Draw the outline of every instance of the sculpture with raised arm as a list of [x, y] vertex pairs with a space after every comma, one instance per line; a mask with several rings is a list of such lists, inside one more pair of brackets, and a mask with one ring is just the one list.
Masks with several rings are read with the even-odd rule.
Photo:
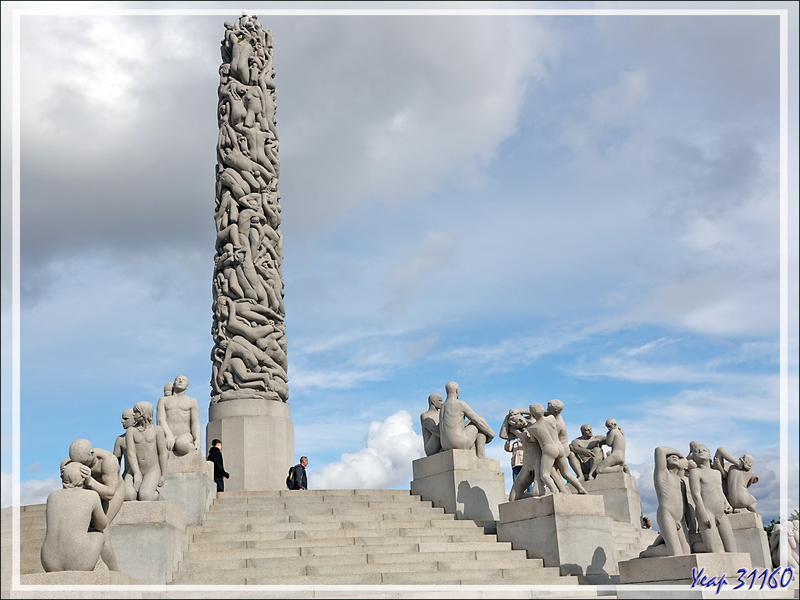
[[[752, 471], [754, 460], [750, 454], [743, 454], [738, 460], [724, 448], [720, 446], [715, 453], [712, 467], [720, 472], [722, 476], [724, 493], [735, 513], [744, 510], [756, 513], [757, 499], [747, 490], [751, 485], [758, 482], [759, 478]], [[731, 463], [726, 466], [725, 461]]]
[[439, 411], [442, 407], [443, 399], [441, 395], [437, 394], [431, 394], [428, 399], [429, 406], [427, 411], [421, 414], [420, 417], [424, 447], [426, 456], [430, 456], [439, 452], [442, 450], [440, 439], [439, 426]]
[[160, 397], [157, 406], [157, 422], [163, 429], [165, 436], [167, 450], [173, 451], [177, 456], [183, 456], [194, 450], [199, 450], [201, 443], [201, 430], [199, 414], [199, 408], [197, 400], [185, 394], [189, 384], [187, 377], [180, 375], [174, 379], [172, 395]]
[[658, 501], [657, 518], [662, 542], [657, 541], [641, 553], [640, 557], [669, 556], [686, 555], [692, 553], [688, 538], [688, 529], [685, 521], [687, 498], [687, 490], [682, 474], [689, 467], [689, 462], [678, 450], [668, 447], [657, 447], [654, 453], [654, 485]]
[[711, 467], [711, 456], [708, 447], [693, 440], [690, 444], [690, 458], [697, 466], [689, 469], [689, 482], [692, 496], [694, 500], [697, 522], [703, 545], [706, 552], [737, 552], [737, 547], [731, 526], [727, 516], [732, 510], [724, 494], [722, 486], [722, 477], [719, 471]]
[[80, 463], [70, 462], [64, 466], [61, 475], [63, 488], [52, 493], [47, 497], [46, 514], [46, 533], [40, 554], [41, 562], [45, 572], [70, 571], [93, 571], [104, 547], [104, 533], [108, 524], [108, 519], [103, 509], [100, 497], [96, 491], [84, 488], [85, 474]]
[[168, 452], [163, 428], [159, 425], [153, 425], [153, 408], [151, 403], [145, 401], [136, 403], [133, 409], [135, 426], [128, 429], [126, 433], [126, 462], [131, 465], [133, 476], [133, 485], [137, 493], [137, 499], [141, 501], [151, 501], [159, 499], [157, 488], [164, 485], [167, 473]]
[[445, 387], [446, 397], [442, 405], [439, 422], [440, 438], [442, 450], [461, 449], [469, 450], [474, 448], [479, 458], [486, 458], [485, 451], [485, 444], [491, 442], [495, 434], [486, 421], [481, 417], [465, 402], [459, 399], [459, 385], [454, 382], [448, 382]]

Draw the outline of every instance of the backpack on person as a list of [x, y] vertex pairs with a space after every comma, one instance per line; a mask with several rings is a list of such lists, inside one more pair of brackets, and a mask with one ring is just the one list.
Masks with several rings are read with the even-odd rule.
[[295, 476], [295, 468], [290, 466], [286, 480], [287, 489], [291, 490], [298, 489], [296, 485]]

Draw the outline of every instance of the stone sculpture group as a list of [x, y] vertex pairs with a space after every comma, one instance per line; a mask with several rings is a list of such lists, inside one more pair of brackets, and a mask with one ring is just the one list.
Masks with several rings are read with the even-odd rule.
[[[606, 424], [609, 433], [605, 436], [592, 436], [592, 427], [588, 424], [581, 426], [581, 436], [569, 443], [566, 424], [561, 414], [565, 406], [559, 399], [550, 400], [546, 409], [540, 404], [532, 404], [527, 411], [516, 409], [509, 410], [500, 432], [500, 437], [508, 440], [517, 438], [523, 445], [523, 466], [516, 479], [509, 495], [509, 502], [529, 496], [525, 491], [532, 484], [532, 496], [543, 496], [548, 490], [551, 494], [569, 492], [564, 484], [564, 479], [580, 494], [587, 494], [580, 480], [588, 481], [600, 474], [618, 471], [628, 472], [625, 460], [625, 444], [624, 431], [619, 428], [615, 419], [607, 419]], [[602, 445], [610, 446], [611, 450], [607, 456], [603, 452]]]
[[474, 449], [478, 458], [486, 458], [484, 446], [495, 438], [495, 433], [484, 418], [480, 416], [465, 402], [459, 399], [459, 385], [455, 382], [448, 382], [445, 387], [446, 397], [443, 402], [440, 394], [431, 394], [428, 399], [429, 409], [420, 416], [426, 455], [431, 456], [440, 452], [450, 450], [470, 450]]
[[150, 501], [162, 499], [158, 489], [164, 485], [170, 459], [199, 451], [200, 435], [199, 409], [197, 400], [185, 395], [189, 380], [184, 376], [179, 376], [165, 387], [165, 394], [158, 402], [158, 425], [153, 422], [154, 411], [151, 402], [143, 401], [122, 412], [122, 422], [125, 432], [116, 438], [113, 452], [94, 447], [88, 439], [77, 439], [69, 446], [69, 457], [63, 460], [60, 467], [63, 489], [54, 492], [48, 497], [46, 510], [47, 530], [41, 553], [42, 566], [46, 572], [65, 571], [92, 571], [100, 558], [110, 571], [118, 571], [117, 559], [110, 539], [110, 526], [125, 501]]
[[743, 511], [756, 512], [757, 501], [747, 489], [759, 479], [752, 471], [753, 459], [748, 453], [737, 459], [723, 447], [718, 448], [712, 460], [708, 446], [692, 440], [687, 457], [672, 447], [655, 448], [654, 485], [658, 501], [657, 519], [660, 535], [654, 544], [641, 553], [641, 557], [676, 556], [702, 552], [737, 552], [737, 544], [728, 518], [729, 514]]
[[[277, 135], [272, 33], [262, 28], [256, 17], [244, 15], [232, 23], [225, 23], [225, 36], [222, 42], [218, 110], [219, 134], [217, 143], [216, 204], [215, 221], [217, 233], [212, 305], [214, 313], [212, 332], [215, 346], [212, 352], [212, 403], [229, 400], [258, 398], [285, 402], [288, 398], [288, 382], [283, 298], [281, 212], [278, 188], [279, 164]], [[170, 446], [170, 431], [165, 431]]]

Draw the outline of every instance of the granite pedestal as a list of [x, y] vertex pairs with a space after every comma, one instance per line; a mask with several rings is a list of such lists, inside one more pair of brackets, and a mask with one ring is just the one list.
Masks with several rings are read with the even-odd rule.
[[[762, 596], [756, 591], [731, 590], [737, 585], [737, 571], [742, 568], [751, 571], [750, 554], [742, 553], [702, 553], [689, 555], [633, 559], [619, 562], [620, 584], [668, 585], [685, 587], [676, 595], [668, 595], [665, 591], [626, 589], [622, 586], [616, 589], [618, 598], [663, 598], [667, 597], [686, 598], [735, 597], [758, 598]], [[693, 568], [698, 575], [702, 568], [706, 583], [711, 583], [711, 579], [715, 578], [716, 583], [713, 587], [697, 585], [692, 589], [693, 575]], [[717, 596], [718, 583], [724, 573], [728, 584], [718, 588], [722, 592]]]
[[120, 571], [139, 578], [145, 584], [164, 584], [171, 581], [173, 571], [182, 557], [188, 543], [184, 513], [181, 509], [165, 501], [146, 502], [142, 501], [125, 502], [111, 525], [110, 535]]
[[582, 575], [581, 582], [590, 583], [610, 583], [617, 573], [610, 521], [610, 517], [605, 515], [602, 496], [580, 495], [559, 493], [538, 497], [533, 497], [500, 504], [497, 536], [499, 541], [511, 542], [513, 548], [526, 550], [529, 558], [541, 558], [546, 567], [560, 567], [562, 575]]
[[637, 489], [635, 477], [621, 471], [620, 472], [601, 474], [594, 479], [581, 482], [589, 495], [598, 495], [603, 497], [606, 515], [617, 521], [629, 523], [637, 528], [641, 528], [642, 522], [641, 500]]
[[455, 515], [457, 519], [473, 519], [489, 533], [496, 532], [496, 522], [499, 516], [498, 505], [506, 500], [505, 484], [499, 461], [491, 459], [479, 459], [474, 450], [450, 450], [413, 461], [412, 465], [414, 478], [411, 483], [411, 493], [421, 496], [423, 500], [431, 501], [434, 506], [443, 508], [446, 513]]
[[768, 540], [763, 525], [762, 516], [748, 511], [727, 515], [734, 534], [738, 552], [745, 552], [750, 555], [752, 566], [763, 569], [772, 566]]
[[231, 477], [224, 482], [226, 491], [261, 491], [286, 489], [285, 481], [289, 467], [294, 466], [294, 429], [290, 417], [290, 408], [287, 403], [260, 399], [235, 399], [212, 404], [209, 408], [209, 421], [206, 432], [208, 442], [216, 438], [223, 442], [222, 450], [225, 467]]
[[201, 523], [202, 519], [216, 496], [216, 485], [213, 480], [213, 464], [206, 461], [204, 457], [200, 451], [194, 451], [184, 456], [180, 456], [170, 453], [168, 463], [168, 473], [164, 485], [159, 490], [162, 499], [177, 507], [183, 511], [187, 525], [197, 525]]
[[[20, 585], [29, 588], [10, 591], [10, 598], [109, 598], [138, 599], [142, 597], [142, 592], [131, 587], [141, 585], [141, 581], [124, 573], [102, 570], [97, 571], [67, 571], [46, 573], [24, 574], [20, 576]], [[102, 586], [102, 588], [88, 590], [84, 589], [66, 588], [62, 586]]]

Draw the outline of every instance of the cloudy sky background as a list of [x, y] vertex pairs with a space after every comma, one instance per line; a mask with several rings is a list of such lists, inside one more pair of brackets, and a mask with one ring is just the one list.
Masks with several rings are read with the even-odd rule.
[[[256, 2], [204, 4], [230, 10], [230, 16], [23, 16], [21, 23], [21, 503], [39, 503], [57, 486], [58, 465], [72, 440], [82, 437], [111, 450], [122, 411], [141, 399], [156, 402], [166, 381], [187, 374], [205, 428], [209, 398], [217, 71], [223, 24], [248, 7], [275, 36], [290, 388], [297, 456], [310, 456], [310, 487], [409, 487], [412, 460], [423, 455], [418, 415], [427, 408], [426, 397], [455, 379], [465, 400], [498, 430], [507, 409], [560, 397], [571, 438], [587, 422], [600, 434], [606, 417], [615, 417], [627, 432], [629, 464], [638, 476], [646, 513], [653, 517], [652, 452], [660, 444], [687, 450], [691, 440], [755, 455], [760, 482], [751, 488], [766, 519], [778, 516], [779, 430], [779, 19], [766, 16], [265, 16]], [[2, 505], [10, 504], [11, 443], [10, 26], [7, 9], [31, 4], [3, 3], [2, 222]], [[790, 510], [797, 507], [798, 413], [797, 61], [790, 66]], [[499, 3], [484, 8], [565, 8], [566, 3]], [[510, 478], [509, 458], [498, 439], [487, 448]], [[797, 57], [797, 9], [791, 13], [789, 57]], [[136, 8], [192, 8], [187, 3], [135, 3]], [[759, 3], [756, 7], [788, 8], [790, 3]], [[570, 6], [615, 8], [614, 2]]]

